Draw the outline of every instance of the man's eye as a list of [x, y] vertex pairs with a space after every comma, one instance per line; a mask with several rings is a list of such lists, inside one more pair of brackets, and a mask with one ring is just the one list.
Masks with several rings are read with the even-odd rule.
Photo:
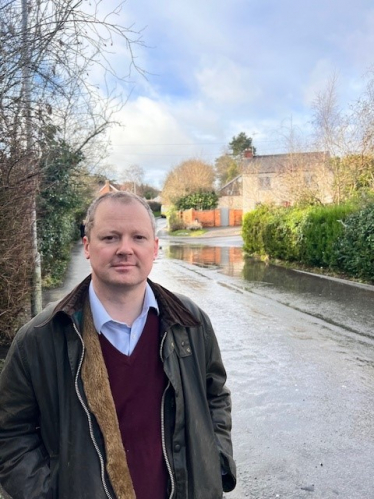
[[135, 239], [140, 240], [146, 239], [145, 236], [141, 235], [137, 235], [136, 234]]

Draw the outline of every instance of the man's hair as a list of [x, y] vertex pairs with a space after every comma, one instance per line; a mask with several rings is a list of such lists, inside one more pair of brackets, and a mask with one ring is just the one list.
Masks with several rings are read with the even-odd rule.
[[154, 236], [156, 236], [156, 223], [154, 215], [148, 203], [142, 198], [130, 192], [124, 191], [113, 192], [107, 193], [97, 198], [92, 202], [87, 211], [85, 229], [85, 234], [89, 240], [90, 236], [90, 232], [94, 225], [94, 221], [95, 215], [97, 208], [103, 201], [107, 200], [111, 200], [120, 202], [124, 204], [130, 204], [134, 202], [138, 202], [145, 207], [148, 213], [151, 223]]

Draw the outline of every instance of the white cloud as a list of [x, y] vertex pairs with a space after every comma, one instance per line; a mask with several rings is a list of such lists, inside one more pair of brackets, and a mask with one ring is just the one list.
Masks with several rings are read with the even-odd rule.
[[[134, 89], [119, 117], [125, 128], [115, 128], [112, 133], [113, 153], [110, 159], [120, 169], [136, 163], [141, 165], [147, 171], [147, 179], [160, 185], [167, 171], [181, 161], [196, 154], [212, 162], [233, 137], [242, 131], [252, 135], [260, 153], [277, 152], [279, 147], [277, 135], [286, 119], [292, 119], [293, 123], [301, 128], [306, 127], [311, 115], [310, 105], [318, 92], [324, 89], [330, 76], [336, 71], [339, 76], [339, 94], [343, 102], [347, 103], [358, 94], [362, 86], [364, 70], [374, 62], [374, 9], [371, 0], [317, 0], [306, 2], [295, 0], [264, 0], [260, 2], [253, 0], [191, 0], [182, 3], [159, 0], [157, 6], [150, 0], [127, 0], [119, 20], [129, 27], [133, 22], [135, 30], [148, 26], [142, 35], [147, 47], [133, 47], [139, 65], [150, 72], [147, 80], [134, 74], [133, 83], [123, 86], [125, 94]], [[129, 61], [125, 46], [116, 47], [112, 60], [117, 72], [121, 73]], [[115, 4], [114, 0], [108, 0], [107, 4]]]
[[116, 127], [111, 134], [112, 148], [111, 162], [115, 164], [119, 177], [122, 169], [126, 168], [134, 164], [140, 164], [145, 169], [147, 181], [156, 183], [158, 185], [162, 184], [163, 179], [170, 166], [178, 163], [189, 153], [196, 154], [196, 147], [189, 133], [184, 130], [184, 123], [178, 120], [172, 108], [161, 102], [145, 97], [140, 97], [128, 103], [118, 117], [123, 127]]
[[316, 61], [314, 66], [308, 76], [308, 78], [303, 86], [303, 94], [304, 102], [307, 106], [311, 106], [317, 95], [325, 90], [328, 83], [335, 74], [338, 77], [337, 71], [333, 64], [328, 58], [323, 58]]
[[255, 81], [255, 76], [251, 70], [224, 57], [220, 57], [213, 61], [203, 60], [202, 67], [196, 72], [196, 77], [199, 87], [198, 91], [201, 95], [201, 97], [212, 103], [225, 108], [235, 106], [235, 108], [244, 104], [247, 106], [262, 97], [262, 93], [260, 88]]

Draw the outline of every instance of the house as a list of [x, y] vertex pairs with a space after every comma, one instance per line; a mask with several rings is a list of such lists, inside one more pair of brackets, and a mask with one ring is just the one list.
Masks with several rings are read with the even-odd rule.
[[221, 188], [218, 193], [219, 201], [218, 208], [222, 208], [237, 209], [241, 210], [243, 205], [243, 175], [239, 175], [233, 179]]
[[280, 206], [289, 206], [301, 201], [317, 200], [324, 204], [333, 202], [333, 185], [334, 179], [333, 174], [329, 167], [329, 154], [322, 152], [293, 153], [257, 156], [253, 156], [251, 151], [246, 151], [242, 161], [242, 208], [244, 213], [250, 211], [260, 204], [274, 204]]
[[111, 184], [109, 180], [106, 180], [104, 184], [99, 190], [97, 195], [100, 196], [101, 196], [110, 192], [116, 192], [120, 190], [112, 184]]

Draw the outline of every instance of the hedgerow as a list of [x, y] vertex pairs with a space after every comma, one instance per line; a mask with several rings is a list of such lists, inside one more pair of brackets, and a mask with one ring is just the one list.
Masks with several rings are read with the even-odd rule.
[[342, 272], [351, 276], [374, 282], [374, 202], [364, 205], [356, 200], [339, 205], [280, 208], [272, 206], [262, 206], [248, 213], [244, 216], [242, 232], [245, 252], [249, 255], [254, 255], [287, 261], [299, 262], [312, 267], [320, 267]]
[[338, 240], [334, 248], [338, 265], [346, 273], [365, 280], [374, 282], [374, 203], [359, 211], [348, 216], [345, 221], [344, 231], [342, 235]]

